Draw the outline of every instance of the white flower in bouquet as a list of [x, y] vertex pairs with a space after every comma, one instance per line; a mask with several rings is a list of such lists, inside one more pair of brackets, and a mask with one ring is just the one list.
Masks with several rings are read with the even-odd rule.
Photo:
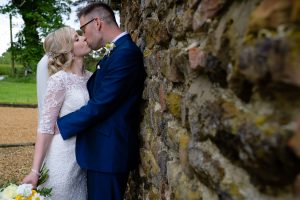
[[33, 188], [31, 184], [21, 184], [23, 185], [19, 185], [17, 189], [17, 194], [22, 196], [24, 197], [28, 197], [32, 194], [32, 190]]
[[[38, 193], [36, 193], [33, 195], [31, 200], [46, 200], [46, 198]], [[50, 199], [49, 198], [49, 200], [50, 200]]]
[[17, 195], [17, 190], [18, 186], [14, 184], [10, 184], [10, 185], [3, 189], [4, 190], [0, 192], [0, 199], [3, 200], [13, 200]]

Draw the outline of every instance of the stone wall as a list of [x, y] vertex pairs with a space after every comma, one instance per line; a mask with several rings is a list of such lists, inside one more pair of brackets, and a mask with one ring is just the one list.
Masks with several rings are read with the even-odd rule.
[[144, 53], [146, 70], [148, 75], [145, 85], [144, 96], [145, 102], [144, 117], [141, 127], [141, 165], [139, 171], [132, 174], [127, 195], [127, 199], [249, 199], [292, 199], [292, 184], [300, 169], [299, 160], [286, 145], [295, 128], [295, 119], [300, 113], [300, 1], [296, 0], [131, 0], [122, 0], [121, 5], [121, 18], [122, 28], [128, 31]]

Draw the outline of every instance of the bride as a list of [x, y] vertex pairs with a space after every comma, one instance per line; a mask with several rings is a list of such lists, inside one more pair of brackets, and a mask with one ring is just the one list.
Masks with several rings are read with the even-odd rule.
[[[83, 66], [83, 56], [87, 55], [91, 50], [86, 41], [86, 38], [77, 34], [75, 30], [69, 27], [63, 27], [49, 34], [45, 39], [44, 44], [44, 48], [48, 58], [48, 67], [49, 77], [43, 103], [39, 102], [39, 106], [43, 105], [41, 110], [39, 107], [39, 122], [35, 147], [34, 156], [31, 172], [23, 179], [23, 183], [31, 183], [35, 189], [39, 176], [39, 171], [44, 161], [49, 173], [49, 178], [41, 187], [52, 188], [52, 199], [59, 200], [83, 200], [87, 199], [86, 176], [86, 172], [80, 168], [76, 161], [75, 154], [75, 146], [76, 138], [74, 137], [68, 140], [64, 141], [60, 134], [56, 134], [55, 126], [57, 118], [61, 117], [80, 108], [87, 103], [89, 96], [86, 86], [87, 81], [91, 75], [91, 72], [86, 71]], [[43, 98], [39, 97], [44, 87], [42, 77], [37, 77], [39, 101]], [[40, 63], [39, 69], [44, 67], [46, 56]], [[47, 78], [47, 74], [44, 73], [44, 78]]]

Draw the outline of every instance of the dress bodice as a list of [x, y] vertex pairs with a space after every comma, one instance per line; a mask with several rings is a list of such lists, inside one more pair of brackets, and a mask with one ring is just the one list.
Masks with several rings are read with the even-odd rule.
[[60, 116], [61, 117], [80, 108], [84, 105], [86, 104], [89, 99], [89, 95], [86, 86], [87, 81], [90, 76], [87, 72], [84, 76], [79, 76], [75, 74], [69, 73], [64, 73], [66, 74], [65, 79], [66, 92], [65, 93], [65, 99], [62, 106], [59, 117]]

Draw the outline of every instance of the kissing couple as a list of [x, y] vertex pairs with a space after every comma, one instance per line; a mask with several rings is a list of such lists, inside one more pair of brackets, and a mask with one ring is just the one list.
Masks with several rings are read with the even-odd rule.
[[[126, 188], [129, 172], [137, 167], [139, 162], [139, 147], [138, 136], [140, 117], [140, 104], [146, 75], [143, 63], [143, 56], [140, 50], [132, 40], [129, 34], [121, 31], [116, 22], [113, 11], [106, 3], [91, 3], [77, 13], [80, 20], [80, 28], [83, 32], [83, 36], [79, 36], [74, 29], [65, 26], [51, 33], [45, 38], [44, 47], [46, 54], [38, 65], [37, 76], [39, 111], [39, 121], [33, 161], [31, 172], [23, 179], [23, 183], [29, 183], [36, 187], [43, 162], [49, 171], [49, 178], [41, 187], [52, 188], [52, 200], [104, 200], [123, 199]], [[111, 47], [105, 55], [98, 63], [94, 73], [85, 70], [83, 59], [92, 50], [97, 50], [107, 45]]]

